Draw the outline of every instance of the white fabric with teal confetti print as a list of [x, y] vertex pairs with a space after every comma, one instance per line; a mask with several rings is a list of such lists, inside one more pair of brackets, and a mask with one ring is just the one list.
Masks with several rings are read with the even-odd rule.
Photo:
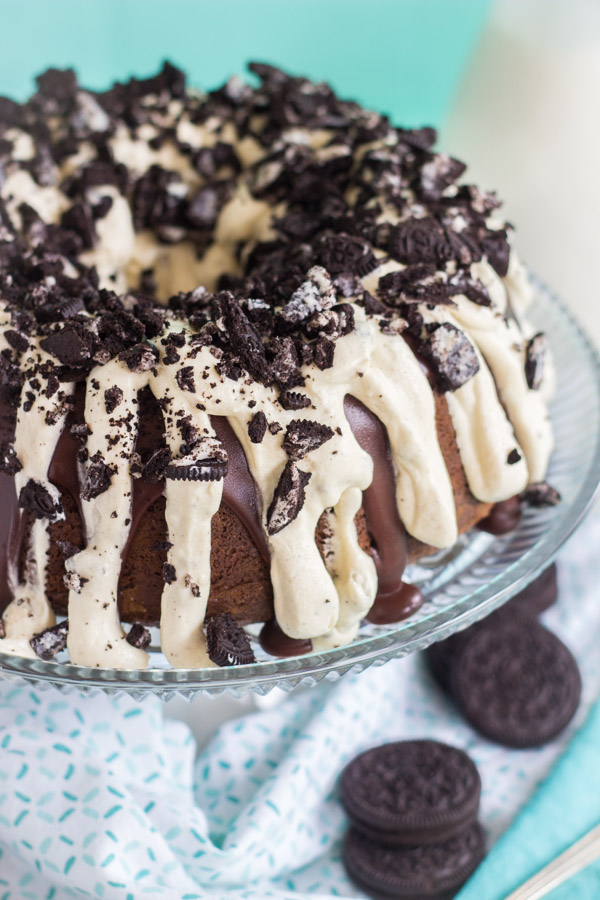
[[362, 897], [346, 878], [339, 857], [340, 839], [347, 824], [335, 791], [341, 767], [361, 749], [389, 740], [428, 735], [465, 748], [479, 767], [483, 779], [482, 818], [491, 844], [505, 829], [552, 766], [600, 690], [600, 610], [595, 559], [600, 542], [600, 511], [595, 512], [560, 556], [561, 602], [543, 618], [575, 651], [583, 673], [584, 699], [575, 723], [557, 742], [538, 750], [509, 752], [478, 737], [456, 714], [431, 681], [416, 655], [284, 698], [279, 705], [225, 724], [198, 756], [193, 738], [185, 724], [164, 718], [162, 702], [151, 697], [141, 704], [125, 697], [113, 701], [101, 693], [86, 697], [0, 683], [0, 900], [61, 900], [78, 897], [130, 900], [153, 896], [175, 900], [239, 898]]

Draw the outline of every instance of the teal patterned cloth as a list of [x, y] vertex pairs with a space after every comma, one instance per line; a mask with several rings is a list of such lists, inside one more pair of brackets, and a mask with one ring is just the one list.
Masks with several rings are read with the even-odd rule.
[[[547, 747], [528, 751], [507, 751], [476, 736], [432, 684], [418, 655], [286, 697], [277, 707], [254, 712], [224, 725], [199, 755], [187, 725], [164, 717], [161, 702], [151, 697], [141, 704], [125, 697], [67, 695], [16, 684], [0, 683], [0, 900], [60, 900], [83, 897], [123, 900], [155, 896], [172, 900], [239, 898], [362, 897], [346, 878], [339, 857], [340, 839], [347, 824], [337, 797], [336, 781], [344, 763], [362, 749], [391, 739], [430, 736], [465, 748], [479, 765], [484, 785], [481, 814], [491, 846], [552, 768], [600, 692], [600, 621], [594, 565], [600, 538], [599, 511], [585, 523], [561, 557], [561, 602], [546, 614], [547, 623], [575, 650], [584, 676], [584, 699], [577, 719], [564, 735]], [[559, 796], [571, 795], [570, 815], [552, 814], [553, 833], [545, 821], [552, 804], [553, 778], [488, 858], [464, 900], [494, 900], [520, 877], [520, 869], [510, 872], [511, 847], [538, 832], [530, 860], [533, 867], [576, 838], [586, 827], [578, 812], [582, 785], [589, 784], [600, 813], [600, 764], [593, 773], [589, 746], [581, 764], [571, 763], [583, 736], [564, 759]], [[487, 877], [495, 879], [497, 894], [476, 888]], [[586, 900], [600, 896], [598, 892], [575, 895]]]

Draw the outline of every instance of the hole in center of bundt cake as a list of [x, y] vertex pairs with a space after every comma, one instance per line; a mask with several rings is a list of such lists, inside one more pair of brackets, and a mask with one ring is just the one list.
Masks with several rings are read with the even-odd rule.
[[87, 189], [86, 198], [92, 210], [104, 212], [94, 221], [95, 237], [92, 246], [80, 255], [81, 262], [97, 269], [101, 286], [122, 293], [137, 291], [150, 295], [163, 304], [176, 294], [197, 289], [218, 290], [225, 275], [236, 279], [243, 275], [256, 244], [276, 241], [273, 221], [285, 212], [284, 205], [258, 199], [250, 192], [251, 165], [262, 152], [254, 140], [247, 137], [230, 145], [232, 157], [221, 161], [212, 177], [204, 176], [191, 166], [189, 158], [172, 144], [157, 152], [144, 137], [141, 130], [136, 137], [118, 130], [111, 143], [115, 159], [127, 167], [133, 187], [123, 194], [115, 185], [103, 184]]

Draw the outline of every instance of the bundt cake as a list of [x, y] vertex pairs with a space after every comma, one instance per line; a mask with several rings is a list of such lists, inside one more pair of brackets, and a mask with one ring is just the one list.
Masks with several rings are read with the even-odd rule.
[[461, 181], [465, 165], [432, 149], [434, 130], [394, 128], [386, 117], [339, 99], [330, 88], [262, 64], [251, 65], [258, 87], [235, 78], [206, 95], [186, 88], [183, 72], [167, 63], [159, 74], [96, 93], [81, 89], [72, 70], [49, 70], [38, 78], [36, 94], [23, 105], [0, 97], [0, 424], [0, 607], [3, 611], [0, 652], [48, 657], [65, 642], [73, 664], [131, 668], [147, 666], [147, 627], [160, 624], [161, 649], [175, 668], [211, 665], [203, 626], [206, 618], [227, 613], [242, 624], [265, 621], [264, 647], [282, 653], [338, 646], [354, 639], [361, 621], [396, 622], [419, 606], [420, 592], [401, 581], [406, 562], [451, 544], [482, 519], [491, 530], [504, 530], [518, 521], [519, 496], [528, 489], [538, 503], [557, 499], [544, 480], [553, 441], [546, 406], [554, 378], [544, 336], [531, 330], [523, 316], [532, 290], [510, 244], [510, 228], [498, 217], [496, 197]]

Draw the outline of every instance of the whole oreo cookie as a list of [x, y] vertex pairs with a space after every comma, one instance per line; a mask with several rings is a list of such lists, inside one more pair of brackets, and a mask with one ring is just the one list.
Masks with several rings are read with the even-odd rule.
[[399, 898], [449, 900], [466, 881], [483, 858], [485, 851], [484, 835], [479, 823], [474, 823], [457, 835], [441, 843], [407, 847], [392, 848], [383, 846], [364, 836], [354, 829], [350, 829], [346, 837], [343, 850], [343, 861], [349, 875], [362, 890], [377, 898]]
[[560, 733], [572, 719], [580, 700], [581, 680], [577, 662], [562, 641], [533, 618], [512, 613], [497, 618], [488, 626], [476, 628], [458, 648], [451, 670], [451, 690], [457, 704], [465, 717], [481, 734], [503, 745], [520, 748], [542, 745]]
[[525, 614], [535, 616], [541, 614], [555, 603], [558, 595], [557, 567], [555, 563], [547, 568], [533, 581], [527, 587], [510, 599], [504, 608], [518, 610]]
[[476, 766], [462, 750], [430, 740], [413, 740], [386, 744], [362, 753], [347, 765], [341, 776], [341, 800], [356, 829], [373, 839], [391, 846], [438, 842], [448, 838], [474, 821], [478, 811], [481, 783]]
[[451, 673], [457, 653], [462, 641], [468, 639], [471, 629], [457, 633], [442, 641], [436, 642], [425, 650], [425, 656], [429, 670], [437, 683], [447, 694], [451, 693]]
[[481, 621], [462, 631], [453, 634], [445, 640], [436, 642], [425, 650], [425, 655], [431, 674], [440, 687], [448, 694], [452, 695], [452, 673], [458, 652], [462, 645], [469, 640], [476, 630], [483, 628], [495, 627], [494, 623], [503, 617], [506, 613], [506, 607], [501, 607]]
[[555, 563], [546, 569], [531, 583], [490, 616], [465, 630], [452, 635], [446, 639], [435, 643], [426, 649], [425, 655], [430, 672], [440, 687], [447, 693], [451, 693], [451, 674], [459, 647], [479, 628], [493, 627], [493, 623], [505, 616], [507, 612], [515, 612], [530, 616], [538, 616], [553, 605], [558, 596], [557, 567]]

